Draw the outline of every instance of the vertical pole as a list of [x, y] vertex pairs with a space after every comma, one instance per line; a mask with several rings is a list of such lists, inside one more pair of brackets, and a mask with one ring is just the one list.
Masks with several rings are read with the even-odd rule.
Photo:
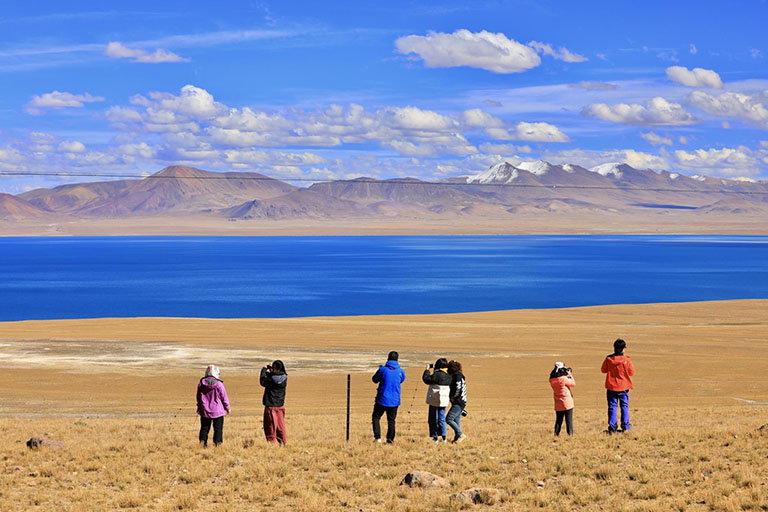
[[350, 434], [350, 406], [351, 384], [351, 376], [349, 373], [347, 376], [347, 397], [346, 420], [346, 442], [349, 442]]

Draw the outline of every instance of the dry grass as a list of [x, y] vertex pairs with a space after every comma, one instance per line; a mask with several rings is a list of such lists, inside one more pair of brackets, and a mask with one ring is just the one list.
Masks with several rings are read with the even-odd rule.
[[[730, 301], [443, 315], [267, 320], [117, 319], [3, 323], [0, 328], [3, 375], [0, 500], [10, 510], [314, 510], [454, 510], [447, 496], [470, 487], [493, 487], [503, 490], [505, 501], [489, 510], [768, 510], [768, 433], [755, 430], [768, 421], [768, 380], [759, 376], [768, 344], [768, 301]], [[464, 364], [469, 386], [470, 416], [462, 421], [470, 440], [461, 445], [434, 446], [428, 442], [421, 365], [439, 355], [458, 357]], [[605, 436], [605, 398], [599, 366], [615, 336], [625, 337], [638, 372], [631, 400], [634, 430], [623, 436]], [[371, 444], [370, 413], [375, 386], [370, 382], [371, 371], [393, 347], [399, 350], [407, 373], [396, 446]], [[225, 421], [225, 444], [217, 449], [199, 449], [193, 392], [208, 353], [217, 353], [234, 412]], [[282, 449], [265, 444], [261, 430], [261, 392], [254, 373], [272, 355], [282, 357], [289, 367], [288, 412], [289, 445]], [[576, 437], [552, 440], [552, 396], [546, 377], [555, 358], [576, 368]], [[413, 489], [397, 485], [408, 470], [432, 471], [452, 482], [449, 490]], [[344, 444], [345, 372], [352, 367], [352, 441]], [[29, 451], [23, 441], [36, 436], [65, 442], [65, 447]], [[121, 348], [119, 365], [113, 362], [115, 345]]]
[[[490, 414], [478, 410], [464, 422], [469, 439], [465, 444], [436, 446], [428, 442], [421, 404], [410, 414], [402, 411], [398, 441], [394, 446], [370, 444], [368, 414], [355, 414], [352, 442], [344, 443], [342, 416], [288, 415], [289, 445], [283, 449], [264, 442], [258, 416], [231, 416], [225, 420], [225, 442], [219, 449], [198, 447], [195, 417], [94, 419], [33, 418], [0, 420], [5, 435], [0, 442], [4, 468], [0, 493], [5, 509], [26, 510], [265, 510], [454, 510], [448, 495], [472, 487], [494, 487], [503, 491], [504, 502], [492, 508], [503, 510], [768, 510], [768, 435], [754, 430], [766, 417], [766, 407], [735, 406], [727, 408], [637, 411], [634, 432], [615, 436], [600, 434], [604, 411], [576, 409], [576, 436], [554, 440], [549, 431], [555, 414], [530, 411]], [[418, 468], [449, 478], [451, 489], [413, 489], [398, 485], [405, 473]], [[39, 434], [66, 442], [65, 448], [29, 451], [22, 441]]]

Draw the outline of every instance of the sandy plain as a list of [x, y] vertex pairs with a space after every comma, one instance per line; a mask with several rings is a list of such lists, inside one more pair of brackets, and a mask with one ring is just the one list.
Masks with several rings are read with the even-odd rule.
[[[453, 510], [461, 508], [448, 495], [472, 486], [500, 488], [503, 499], [491, 508], [502, 510], [768, 510], [768, 433], [756, 429], [768, 421], [768, 380], [762, 376], [768, 350], [768, 299], [713, 302], [633, 305], [435, 315], [213, 320], [207, 319], [145, 318], [8, 322], [0, 324], [0, 358], [5, 384], [0, 402], [4, 482], [0, 496], [18, 510], [99, 510], [128, 508], [154, 510], [259, 510], [275, 507], [300, 510]], [[469, 415], [463, 423], [470, 440], [463, 445], [438, 447], [427, 444], [422, 367], [440, 355], [462, 360], [469, 384]], [[370, 446], [370, 411], [375, 389], [369, 377], [391, 349], [399, 350], [407, 374], [399, 417], [399, 441], [394, 447]], [[605, 399], [600, 364], [617, 336], [625, 338], [637, 371], [631, 401], [634, 430], [620, 438], [605, 436]], [[225, 444], [221, 449], [204, 451], [197, 448], [193, 390], [207, 363], [219, 364], [234, 410], [225, 422]], [[259, 367], [276, 357], [284, 360], [289, 371], [288, 410], [289, 447], [274, 451], [261, 438]], [[556, 359], [575, 368], [576, 437], [552, 443], [551, 426], [554, 417], [547, 375]], [[432, 471], [451, 480], [449, 489], [419, 490], [396, 485], [412, 468]], [[352, 442], [343, 442], [347, 372], [352, 376]], [[35, 435], [65, 442], [65, 448], [27, 451], [22, 442]]]
[[259, 219], [230, 221], [220, 218], [196, 214], [169, 214], [158, 216], [93, 219], [58, 217], [47, 219], [7, 221], [0, 219], [0, 236], [113, 236], [115, 232], [125, 236], [312, 236], [439, 235], [560, 234], [706, 234], [765, 235], [768, 231], [763, 213], [693, 213], [682, 210], [660, 210], [631, 213], [588, 213], [558, 212], [526, 214], [517, 214], [505, 218], [472, 216], [428, 219], [413, 218], [355, 219], [314, 219], [281, 220]]

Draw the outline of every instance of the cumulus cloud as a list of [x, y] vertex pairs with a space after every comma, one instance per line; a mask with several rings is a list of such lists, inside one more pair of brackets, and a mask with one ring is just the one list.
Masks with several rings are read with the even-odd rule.
[[570, 52], [567, 48], [561, 46], [558, 50], [554, 50], [550, 44], [543, 43], [535, 41], [529, 41], [528, 46], [535, 49], [538, 53], [550, 56], [558, 60], [561, 60], [565, 62], [575, 63], [587, 61], [588, 59], [581, 55]]
[[501, 128], [490, 128], [486, 129], [486, 134], [490, 137], [497, 140], [520, 140], [534, 142], [568, 142], [571, 140], [559, 128], [551, 124], [543, 122], [527, 123], [529, 122], [520, 122], [509, 130]]
[[493, 33], [485, 31], [474, 33], [462, 28], [452, 33], [430, 32], [425, 36], [411, 35], [398, 38], [394, 43], [399, 53], [406, 54], [414, 54], [423, 60], [428, 68], [439, 68], [465, 66], [483, 69], [498, 73], [513, 73], [522, 72], [540, 65], [540, 59], [537, 53], [531, 48], [507, 37], [502, 33]]
[[602, 103], [591, 104], [583, 109], [582, 114], [586, 117], [593, 117], [616, 123], [645, 126], [652, 125], [687, 125], [699, 122], [691, 113], [687, 111], [679, 104], [671, 102], [662, 97], [654, 97], [645, 106], [638, 104], [622, 104], [610, 105]]
[[495, 117], [479, 109], [471, 109], [462, 113], [461, 118], [464, 125], [468, 127], [491, 128], [503, 128], [504, 124], [502, 120]]
[[346, 144], [362, 144], [374, 142], [403, 156], [432, 158], [441, 155], [465, 156], [478, 153], [478, 148], [464, 135], [471, 132], [476, 137], [479, 130], [494, 139], [546, 142], [564, 142], [570, 139], [557, 128], [547, 123], [519, 123], [509, 126], [502, 120], [481, 109], [472, 109], [456, 114], [445, 114], [413, 106], [391, 106], [369, 111], [359, 104], [333, 105], [317, 110], [285, 109], [270, 112], [250, 107], [232, 108], [218, 102], [205, 90], [188, 84], [177, 94], [155, 92], [130, 98], [133, 107], [112, 107], [103, 115], [118, 128], [130, 133], [160, 133], [172, 147], [198, 151], [208, 147], [244, 151], [251, 149], [295, 146], [336, 147]]
[[730, 176], [751, 176], [758, 175], [762, 172], [759, 160], [753, 151], [746, 147], [742, 146], [737, 148], [705, 149], [700, 149], [692, 151], [678, 150], [674, 152], [674, 158], [677, 164], [688, 169], [694, 169], [706, 173]]
[[733, 92], [725, 92], [716, 96], [703, 91], [693, 91], [687, 98], [688, 104], [711, 114], [718, 116], [738, 118], [746, 123], [768, 130], [768, 90], [751, 94]]
[[485, 143], [478, 146], [481, 151], [485, 153], [496, 154], [503, 156], [514, 155], [518, 153], [532, 153], [532, 148], [528, 145], [499, 144]]
[[714, 71], [701, 68], [694, 68], [690, 70], [685, 67], [679, 66], [671, 66], [666, 69], [666, 73], [669, 78], [674, 81], [690, 87], [716, 88], [717, 89], [723, 88], [723, 83], [718, 73]]
[[59, 151], [73, 153], [82, 153], [86, 151], [86, 148], [84, 144], [78, 141], [62, 141], [58, 146]]
[[169, 51], [162, 49], [157, 49], [151, 53], [145, 50], [136, 48], [129, 48], [119, 42], [113, 41], [106, 46], [105, 55], [114, 58], [125, 58], [130, 59], [134, 62], [147, 63], [161, 63], [188, 62], [189, 60]]
[[574, 88], [578, 88], [593, 91], [605, 91], [614, 90], [618, 87], [614, 84], [598, 81], [581, 81], [581, 82], [569, 84], [569, 87]]
[[670, 138], [661, 136], [652, 132], [648, 132], [646, 133], [641, 133], [640, 136], [648, 142], [653, 145], [668, 145], [672, 146], [673, 142]]
[[82, 94], [74, 94], [55, 90], [52, 92], [33, 96], [31, 100], [25, 105], [25, 111], [30, 114], [35, 115], [43, 114], [45, 108], [83, 108], [85, 103], [100, 102], [104, 101], [104, 97], [94, 96], [88, 93]]

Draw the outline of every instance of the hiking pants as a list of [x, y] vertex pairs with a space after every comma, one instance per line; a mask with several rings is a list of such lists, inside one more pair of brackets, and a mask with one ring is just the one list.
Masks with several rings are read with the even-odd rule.
[[461, 414], [464, 408], [458, 404], [452, 404], [452, 405], [446, 416], [446, 422], [454, 431], [455, 435], [454, 440], [459, 438], [463, 433], [460, 426]]
[[386, 440], [390, 443], [394, 441], [396, 433], [396, 421], [398, 406], [389, 407], [378, 404], [374, 404], [372, 416], [372, 420], [373, 434], [375, 439], [381, 439], [380, 419], [386, 411], [387, 419], [387, 429]]
[[563, 411], [556, 411], [556, 420], [554, 428], [554, 435], [559, 437], [563, 420], [565, 418], [566, 426], [566, 430], [568, 435], [573, 435], [573, 408]]
[[445, 421], [446, 407], [438, 407], [429, 405], [428, 420], [430, 435], [433, 439], [437, 439], [441, 435], [444, 439], [447, 435], [446, 423]]
[[608, 414], [608, 430], [612, 432], [616, 432], [618, 428], [618, 423], [617, 410], [620, 405], [621, 411], [621, 424], [622, 430], [626, 431], [630, 429], [629, 406], [629, 390], [622, 391], [618, 391], [607, 390]]
[[285, 422], [285, 407], [273, 407], [265, 406], [263, 424], [265, 435], [268, 442], [275, 443], [279, 443], [285, 445], [287, 441], [287, 436]]
[[206, 446], [211, 425], [213, 425], [214, 434], [213, 435], [213, 443], [217, 446], [221, 444], [223, 440], [223, 428], [224, 416], [216, 418], [207, 418], [201, 416], [200, 420], [201, 426], [199, 434], [199, 441]]

